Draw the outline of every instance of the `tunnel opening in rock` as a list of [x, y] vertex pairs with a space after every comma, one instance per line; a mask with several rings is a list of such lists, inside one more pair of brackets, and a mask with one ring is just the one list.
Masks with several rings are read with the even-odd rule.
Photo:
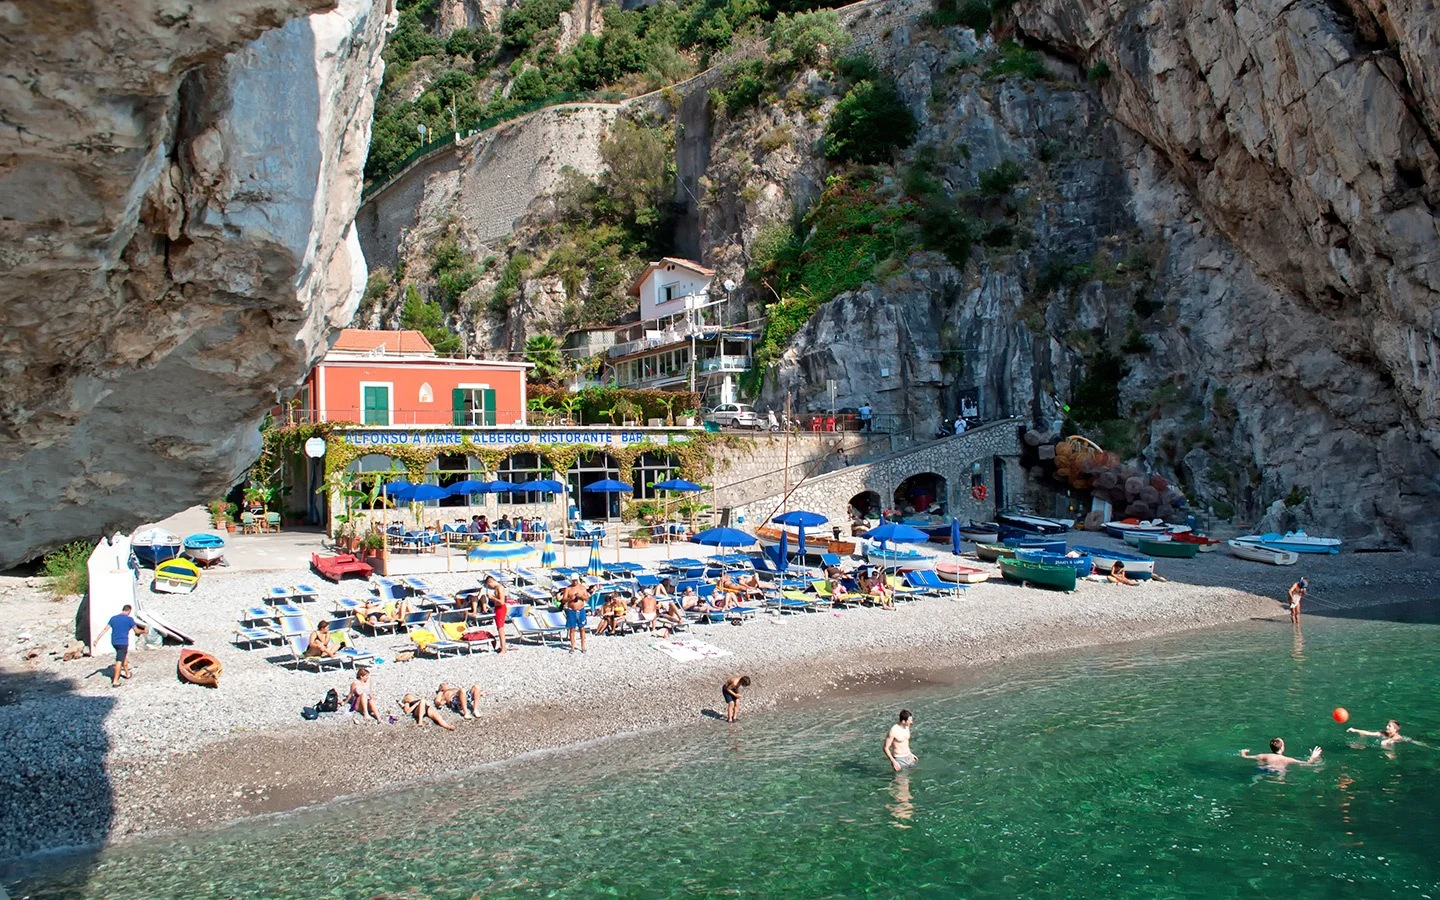
[[923, 513], [944, 514], [947, 498], [947, 483], [944, 477], [932, 472], [925, 472], [909, 476], [900, 483], [894, 494], [894, 508], [902, 513]]

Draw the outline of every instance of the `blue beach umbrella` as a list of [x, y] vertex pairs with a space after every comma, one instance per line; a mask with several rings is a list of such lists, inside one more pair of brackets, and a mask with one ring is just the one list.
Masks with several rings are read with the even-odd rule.
[[522, 489], [520, 485], [504, 480], [496, 480], [485, 483], [485, 491], [491, 493], [501, 493], [520, 492]]
[[952, 519], [950, 533], [952, 553], [958, 557], [961, 553], [961, 546], [962, 538], [958, 519]]
[[458, 496], [485, 492], [485, 482], [467, 479], [449, 485], [447, 489], [448, 493], [452, 496]]
[[547, 530], [545, 538], [543, 551], [541, 557], [541, 566], [544, 568], [553, 568], [556, 562], [556, 556], [552, 538]]
[[879, 542], [881, 554], [886, 556], [886, 542], [891, 541], [897, 543], [922, 543], [928, 541], [929, 535], [918, 529], [898, 523], [886, 523], [866, 533], [865, 537]]
[[[779, 542], [776, 564], [777, 571], [782, 574], [788, 571], [788, 533], [782, 529]], [[803, 545], [803, 530], [802, 533], [802, 547]]]
[[614, 479], [605, 479], [593, 483], [584, 487], [582, 491], [592, 493], [631, 493], [634, 487]]
[[407, 480], [397, 480], [388, 483], [382, 488], [382, 493], [388, 496], [395, 494], [415, 486]]
[[446, 489], [431, 484], [422, 484], [418, 485], [412, 485], [390, 493], [393, 498], [402, 502], [424, 502], [441, 499], [451, 495]]
[[601, 554], [601, 548], [599, 536], [592, 538], [588, 564], [586, 573], [592, 576], [598, 578], [603, 576], [603, 564]]
[[492, 542], [478, 545], [467, 552], [467, 560], [485, 561], [506, 564], [511, 563], [532, 555], [536, 552], [536, 547], [516, 542]]
[[671, 479], [669, 480], [656, 483], [653, 487], [658, 490], [685, 492], [697, 492], [703, 490], [702, 486], [683, 479]]
[[828, 523], [828, 518], [821, 514], [802, 510], [794, 510], [772, 518], [772, 523], [779, 524], [783, 526], [795, 526], [798, 530], [798, 552], [802, 565], [806, 556], [806, 543], [805, 528], [810, 527], [816, 527]]
[[563, 482], [553, 479], [542, 479], [521, 483], [518, 487], [523, 491], [529, 493], [562, 493], [566, 492], [566, 486]]
[[717, 527], [702, 531], [691, 537], [690, 541], [702, 545], [720, 547], [741, 547], [752, 546], [757, 543], [756, 539], [749, 534], [732, 528]]

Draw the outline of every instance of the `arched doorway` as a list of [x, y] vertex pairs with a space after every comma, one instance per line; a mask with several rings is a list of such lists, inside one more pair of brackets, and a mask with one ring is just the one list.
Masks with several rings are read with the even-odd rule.
[[894, 508], [903, 514], [930, 513], [941, 515], [945, 514], [947, 503], [947, 484], [945, 478], [933, 472], [925, 472], [912, 475], [903, 480], [897, 488], [894, 495]]
[[864, 491], [855, 495], [848, 501], [848, 505], [852, 520], [879, 519], [882, 511], [880, 494], [874, 491]]
[[567, 473], [567, 478], [574, 501], [578, 507], [580, 517], [584, 519], [608, 519], [619, 518], [621, 498], [626, 495], [585, 492], [584, 487], [606, 479], [614, 479], [630, 483], [624, 478], [631, 473], [622, 471], [617, 461], [607, 453], [591, 451], [581, 455]]

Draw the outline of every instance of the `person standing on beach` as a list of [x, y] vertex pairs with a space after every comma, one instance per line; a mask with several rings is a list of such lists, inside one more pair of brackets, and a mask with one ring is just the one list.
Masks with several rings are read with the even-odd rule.
[[509, 605], [508, 596], [504, 585], [492, 575], [486, 578], [484, 584], [488, 591], [489, 607], [494, 616], [494, 624], [499, 654], [505, 654], [507, 650], [505, 630]]
[[579, 641], [579, 651], [586, 654], [586, 630], [588, 615], [589, 592], [582, 583], [579, 575], [573, 575], [570, 583], [561, 594], [561, 600], [565, 613], [566, 625], [571, 654], [577, 650], [577, 632]]
[[1284, 754], [1285, 745], [1283, 739], [1276, 737], [1270, 741], [1270, 752], [1252, 755], [1248, 748], [1240, 750], [1240, 756], [1257, 762], [1260, 768], [1283, 772], [1289, 764], [1308, 765], [1314, 765], [1318, 763], [1322, 752], [1320, 747], [1314, 747], [1307, 759], [1303, 760], [1289, 757]]
[[907, 709], [901, 709], [898, 715], [897, 724], [891, 726], [883, 745], [883, 750], [896, 772], [913, 767], [918, 763], [918, 757], [914, 755], [909, 746], [914, 715]]
[[1300, 617], [1300, 608], [1301, 602], [1308, 590], [1308, 580], [1302, 576], [1297, 582], [1291, 585], [1288, 591], [1288, 609], [1292, 623], [1298, 624]]
[[110, 618], [97, 637], [97, 642], [107, 631], [111, 633], [114, 652], [116, 660], [112, 671], [112, 688], [117, 687], [121, 677], [130, 678], [134, 674], [128, 663], [128, 656], [131, 634], [145, 634], [144, 626], [139, 625], [131, 615], [133, 605], [125, 604], [120, 613]]
[[740, 689], [751, 685], [751, 679], [747, 676], [732, 677], [722, 684], [722, 697], [726, 703], [725, 721], [732, 723], [738, 720], [740, 697]]

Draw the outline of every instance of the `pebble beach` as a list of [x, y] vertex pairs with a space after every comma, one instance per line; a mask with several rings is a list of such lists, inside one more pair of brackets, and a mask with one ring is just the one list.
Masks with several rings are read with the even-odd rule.
[[[727, 651], [720, 657], [681, 663], [652, 648], [650, 634], [591, 637], [588, 654], [512, 642], [512, 652], [384, 663], [373, 670], [372, 683], [383, 712], [400, 716], [396, 700], [408, 691], [429, 696], [441, 681], [484, 689], [478, 720], [451, 719], [457, 732], [407, 723], [362, 725], [343, 712], [307, 722], [299, 713], [333, 688], [344, 696], [351, 672], [304, 672], [279, 664], [276, 649], [243, 650], [231, 644], [238, 614], [273, 585], [303, 582], [319, 587], [321, 599], [305, 605], [312, 619], [329, 612], [338, 598], [363, 594], [365, 582], [327, 583], [303, 569], [212, 571], [189, 596], [153, 594], [143, 573], [142, 601], [222, 660], [225, 674], [217, 691], [183, 684], [176, 678], [177, 645], [132, 653], [136, 676], [111, 689], [108, 653], [65, 662], [52, 653], [71, 637], [74, 607], [48, 599], [33, 579], [0, 578], [0, 814], [0, 860], [210, 826], [395, 788], [444, 775], [471, 775], [492, 764], [524, 765], [527, 754], [628, 733], [683, 727], [732, 727], [718, 720], [720, 680], [748, 673], [756, 683], [744, 696], [744, 715], [763, 715], [878, 683], [890, 685], [949, 679], [998, 659], [1128, 641], [1255, 618], [1287, 623], [1278, 598], [1300, 573], [1312, 581], [1309, 615], [1349, 614], [1368, 606], [1436, 596], [1440, 561], [1409, 554], [1316, 556], [1284, 569], [1233, 559], [1223, 548], [1190, 561], [1162, 560], [1156, 569], [1168, 579], [1132, 587], [1085, 581], [1070, 595], [1003, 583], [995, 566], [968, 561], [996, 573], [993, 581], [971, 587], [960, 596], [903, 601], [894, 611], [867, 609], [759, 616], [741, 625], [693, 626], [688, 635]], [[437, 591], [449, 594], [476, 583], [476, 572], [424, 575]], [[359, 647], [392, 660], [404, 636], [361, 637]]]

